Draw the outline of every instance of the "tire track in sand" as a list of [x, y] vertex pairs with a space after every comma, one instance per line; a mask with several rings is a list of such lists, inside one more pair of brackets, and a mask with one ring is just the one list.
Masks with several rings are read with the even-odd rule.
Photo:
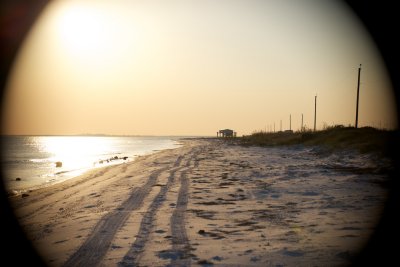
[[178, 194], [176, 207], [171, 217], [170, 222], [172, 239], [172, 246], [171, 255], [175, 255], [171, 259], [171, 266], [191, 266], [191, 257], [190, 253], [191, 249], [185, 226], [186, 226], [185, 215], [186, 214], [189, 196], [189, 186], [190, 182], [186, 174], [199, 166], [199, 161], [198, 156], [205, 151], [203, 146], [193, 156], [194, 166], [185, 170], [181, 172], [180, 181], [181, 185]]
[[122, 260], [118, 265], [122, 267], [125, 266], [137, 266], [142, 252], [148, 239], [152, 229], [154, 226], [153, 222], [156, 214], [160, 206], [162, 205], [166, 198], [167, 193], [175, 181], [175, 176], [176, 172], [186, 167], [185, 166], [181, 166], [170, 170], [170, 175], [165, 186], [161, 187], [160, 191], [154, 199], [142, 219], [137, 236], [129, 251], [125, 255]]
[[180, 189], [178, 195], [177, 204], [175, 209], [170, 220], [172, 240], [172, 253], [177, 256], [172, 258], [171, 263], [172, 266], [191, 266], [190, 247], [185, 226], [185, 215], [187, 207], [188, 201], [189, 181], [187, 177], [187, 170], [181, 173], [180, 181], [181, 183]]
[[171, 171], [167, 184], [165, 186], [161, 187], [160, 191], [154, 199], [150, 206], [144, 215], [142, 220], [140, 224], [139, 230], [136, 236], [135, 242], [132, 245], [128, 252], [126, 253], [121, 262], [118, 263], [119, 266], [137, 266], [141, 254], [148, 240], [151, 230], [154, 226], [153, 224], [154, 218], [158, 209], [165, 200], [166, 193], [174, 182], [175, 180], [175, 174], [181, 167], [179, 167], [172, 170]]
[[155, 198], [142, 220], [137, 237], [130, 250], [125, 255], [122, 260], [118, 265], [121, 267], [130, 266], [139, 266], [142, 253], [149, 238], [151, 231], [154, 226], [153, 222], [156, 214], [159, 208], [166, 199], [166, 194], [174, 183], [176, 172], [180, 172], [180, 182], [181, 184], [177, 200], [177, 206], [171, 218], [172, 252], [180, 258], [172, 261], [173, 266], [190, 266], [190, 258], [188, 258], [189, 245], [185, 227], [184, 216], [187, 204], [189, 183], [186, 174], [193, 159], [197, 157], [196, 151], [191, 157], [189, 157], [185, 165], [176, 168], [170, 171], [170, 175], [166, 184]]
[[[108, 250], [113, 239], [116, 233], [124, 224], [132, 212], [142, 206], [144, 198], [147, 196], [156, 182], [159, 175], [172, 167], [168, 166], [155, 171], [150, 175], [148, 180], [145, 185], [142, 186], [133, 190], [129, 198], [121, 204], [118, 208], [102, 217], [100, 221], [98, 222], [89, 236], [76, 252], [69, 257], [63, 266], [95, 266], [99, 264]], [[180, 166], [183, 156], [179, 156], [173, 166], [174, 167]]]

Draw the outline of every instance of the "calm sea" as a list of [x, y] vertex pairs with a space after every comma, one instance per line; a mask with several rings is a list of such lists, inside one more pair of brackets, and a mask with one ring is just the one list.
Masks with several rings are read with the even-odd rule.
[[114, 164], [119, 164], [133, 160], [138, 156], [148, 154], [156, 151], [178, 147], [179, 145], [179, 138], [169, 137], [124, 137], [102, 136], [1, 136], [1, 166], [3, 181], [6, 188], [9, 192], [22, 192], [31, 189], [45, 186], [78, 176], [86, 171], [91, 169]]

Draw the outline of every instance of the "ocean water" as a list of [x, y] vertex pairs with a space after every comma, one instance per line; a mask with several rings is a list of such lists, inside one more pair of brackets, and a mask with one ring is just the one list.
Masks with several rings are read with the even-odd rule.
[[134, 160], [138, 156], [144, 155], [161, 150], [174, 148], [179, 146], [179, 138], [169, 137], [128, 137], [106, 136], [1, 136], [1, 155], [0, 159], [3, 182], [8, 192], [13, 193], [17, 193], [54, 184], [79, 175], [91, 169], [114, 164], [120, 164]]

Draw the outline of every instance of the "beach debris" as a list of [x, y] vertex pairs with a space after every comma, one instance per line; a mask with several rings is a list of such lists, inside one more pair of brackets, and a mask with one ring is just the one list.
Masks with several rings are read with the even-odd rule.
[[213, 266], [214, 264], [213, 262], [203, 259], [204, 260], [200, 260], [196, 263], [203, 266]]
[[21, 178], [18, 177], [14, 180], [18, 181], [21, 181]]
[[224, 258], [219, 256], [215, 256], [211, 259], [218, 261], [222, 261]]
[[206, 233], [205, 230], [200, 230], [199, 229], [198, 234], [203, 235]]
[[60, 161], [58, 161], [55, 163], [57, 168], [62, 167], [62, 162]]
[[127, 160], [128, 158], [128, 156], [120, 157], [116, 156], [112, 156], [114, 157], [111, 157], [107, 159], [102, 159], [97, 162], [100, 164], [102, 164], [106, 162], [109, 163], [115, 160]]

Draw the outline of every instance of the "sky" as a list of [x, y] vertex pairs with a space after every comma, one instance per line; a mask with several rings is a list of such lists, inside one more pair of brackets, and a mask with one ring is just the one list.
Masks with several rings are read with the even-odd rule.
[[389, 78], [380, 54], [367, 31], [352, 11], [340, 1], [291, 0], [201, 0], [91, 1], [60, 0], [50, 2], [31, 29], [14, 63], [7, 85], [2, 105], [2, 134], [41, 135], [98, 134], [133, 135], [188, 135], [215, 136], [218, 130], [227, 128], [235, 130], [239, 136], [259, 131], [300, 130], [303, 116], [303, 126], [313, 130], [315, 96], [317, 96], [317, 129], [338, 124], [354, 126], [355, 120], [358, 67], [362, 64], [360, 84], [359, 125], [393, 129], [397, 127], [396, 103]]

